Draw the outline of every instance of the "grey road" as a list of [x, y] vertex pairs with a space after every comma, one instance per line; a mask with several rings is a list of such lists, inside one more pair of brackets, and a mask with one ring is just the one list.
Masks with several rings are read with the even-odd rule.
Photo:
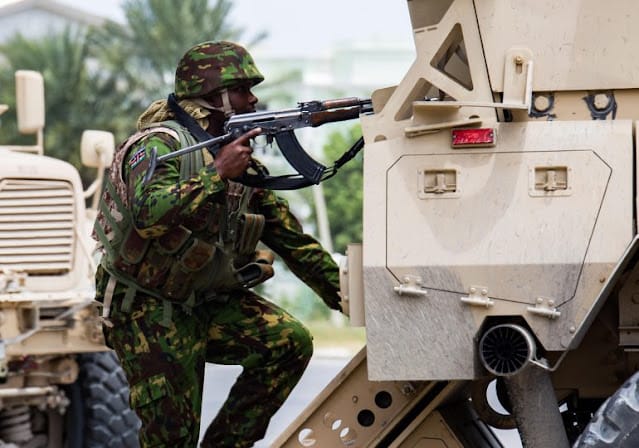
[[[347, 363], [350, 359], [346, 357], [329, 357], [320, 355], [314, 356], [300, 382], [293, 391], [284, 405], [274, 416], [264, 439], [256, 444], [255, 448], [269, 448], [272, 442], [297, 416]], [[202, 415], [202, 434], [221, 406], [241, 369], [235, 366], [223, 366], [208, 364], [206, 370]], [[516, 431], [498, 431], [497, 433], [505, 448], [521, 448], [521, 443]]]

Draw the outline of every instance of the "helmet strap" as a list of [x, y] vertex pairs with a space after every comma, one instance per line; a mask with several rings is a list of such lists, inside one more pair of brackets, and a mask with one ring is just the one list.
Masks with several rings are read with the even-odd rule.
[[222, 110], [224, 113], [226, 118], [227, 118], [235, 114], [235, 112], [231, 105], [230, 98], [228, 93], [228, 89], [225, 88], [220, 91], [220, 93], [223, 105]]
[[206, 109], [220, 112], [224, 113], [226, 119], [227, 118], [235, 114], [235, 112], [231, 105], [230, 98], [228, 93], [228, 89], [221, 89], [219, 92], [222, 103], [222, 107], [215, 106], [210, 103], [202, 98], [193, 98], [192, 101], [198, 104]]

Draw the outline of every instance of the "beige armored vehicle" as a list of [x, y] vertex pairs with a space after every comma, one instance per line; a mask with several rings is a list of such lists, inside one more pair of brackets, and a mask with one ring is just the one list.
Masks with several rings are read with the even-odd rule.
[[[94, 305], [93, 271], [94, 265], [89, 229], [93, 221], [94, 209], [85, 207], [86, 200], [99, 193], [105, 166], [110, 163], [114, 148], [113, 134], [99, 131], [85, 131], [82, 140], [82, 157], [84, 164], [99, 169], [96, 181], [84, 192], [78, 171], [67, 162], [43, 155], [44, 89], [42, 75], [31, 71], [17, 71], [16, 76], [16, 113], [20, 132], [35, 135], [33, 146], [0, 146], [0, 304], [0, 446], [9, 448], [26, 447], [138, 447], [137, 434], [139, 422], [128, 406], [128, 386], [116, 358], [104, 345], [98, 314]], [[0, 113], [7, 112], [7, 105], [0, 105]]]
[[[274, 444], [287, 447], [384, 447], [437, 448], [519, 446], [540, 448], [579, 447], [639, 447], [638, 361], [639, 357], [639, 281], [637, 215], [637, 119], [639, 112], [639, 10], [634, 0], [599, 1], [573, 0], [408, 0], [417, 58], [397, 86], [373, 92], [374, 115], [361, 117], [364, 139], [364, 244], [351, 246], [342, 267], [342, 291], [349, 304], [352, 321], [366, 325], [367, 345]], [[516, 442], [507, 442], [503, 435], [515, 433]]]

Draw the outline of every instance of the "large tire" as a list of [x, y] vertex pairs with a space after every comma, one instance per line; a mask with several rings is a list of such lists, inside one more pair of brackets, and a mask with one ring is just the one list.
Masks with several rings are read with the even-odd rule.
[[639, 371], [631, 377], [612, 395], [602, 404], [573, 446], [573, 448], [634, 448], [639, 447]]
[[67, 413], [67, 423], [66, 428], [67, 440], [66, 447], [71, 448], [96, 448], [100, 447], [135, 448], [139, 447], [138, 433], [140, 426], [140, 421], [129, 405], [129, 388], [123, 371], [114, 353], [110, 352], [95, 353], [79, 355], [78, 360], [80, 371], [78, 380], [66, 390], [71, 403]]

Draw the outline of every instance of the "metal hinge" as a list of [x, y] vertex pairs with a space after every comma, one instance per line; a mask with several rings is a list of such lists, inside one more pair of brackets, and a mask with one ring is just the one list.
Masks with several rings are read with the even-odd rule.
[[405, 275], [402, 279], [402, 283], [399, 285], [393, 288], [396, 293], [401, 296], [401, 295], [426, 296], [428, 291], [422, 288], [422, 281], [421, 277], [417, 276], [409, 275]]
[[527, 311], [533, 314], [548, 318], [552, 320], [560, 316], [561, 312], [557, 311], [556, 307], [554, 306], [555, 302], [553, 299], [547, 299], [542, 297], [536, 298], [536, 303], [534, 307], [527, 307]]
[[481, 286], [471, 286], [469, 289], [469, 296], [461, 296], [461, 301], [466, 304], [474, 306], [479, 306], [488, 308], [494, 306], [494, 301], [488, 297], [488, 288]]

